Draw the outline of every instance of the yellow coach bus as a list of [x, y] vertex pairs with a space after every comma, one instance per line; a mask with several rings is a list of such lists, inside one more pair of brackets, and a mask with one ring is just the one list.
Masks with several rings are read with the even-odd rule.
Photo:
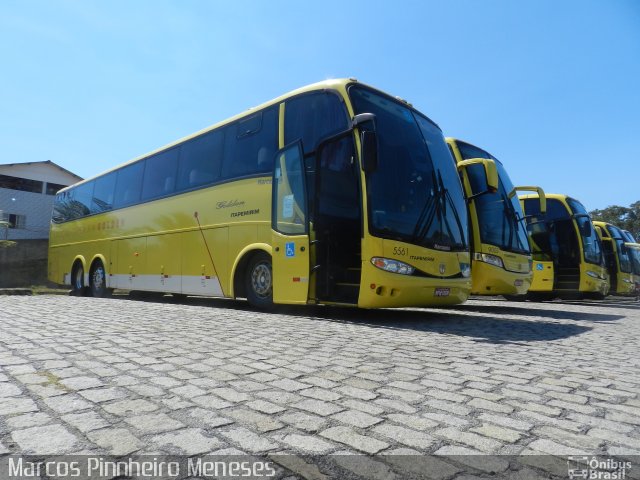
[[[523, 296], [527, 293], [533, 276], [531, 268], [532, 261], [524, 217], [516, 192], [537, 190], [542, 213], [546, 210], [544, 191], [538, 187], [514, 187], [502, 163], [486, 151], [468, 143], [452, 138], [445, 138], [458, 166], [465, 166], [469, 162], [475, 162], [462, 169], [463, 188], [467, 199], [470, 224], [471, 254], [472, 262], [472, 294], [481, 295], [503, 295], [511, 298]], [[482, 164], [472, 159], [482, 159], [495, 165], [498, 182], [486, 180]], [[497, 183], [497, 188], [487, 190], [487, 184]]]
[[534, 276], [528, 295], [531, 300], [551, 299], [555, 297], [566, 298], [603, 298], [608, 293], [609, 282], [604, 261], [602, 246], [592, 222], [584, 206], [578, 201], [566, 195], [558, 194], [546, 194], [547, 211], [545, 215], [541, 215], [538, 196], [533, 193], [520, 198], [527, 222], [530, 242], [533, 254]]
[[628, 243], [621, 229], [611, 224], [601, 221], [592, 221], [595, 227], [603, 247], [605, 262], [607, 268], [610, 284], [609, 294], [618, 295], [633, 295], [635, 291], [633, 256], [632, 250], [628, 247]]
[[632, 262], [633, 272], [633, 277], [635, 288], [635, 293], [637, 296], [640, 295], [640, 245], [629, 231], [625, 230], [621, 230], [625, 240], [625, 246], [630, 249], [630, 253]]
[[405, 102], [351, 79], [324, 81], [292, 92], [60, 192], [56, 196], [50, 234], [49, 279], [56, 283], [71, 285], [75, 294], [107, 295], [112, 288], [247, 299], [254, 305], [324, 303], [354, 305], [367, 308], [458, 304], [467, 299], [471, 285], [466, 206], [460, 181], [439, 126]]

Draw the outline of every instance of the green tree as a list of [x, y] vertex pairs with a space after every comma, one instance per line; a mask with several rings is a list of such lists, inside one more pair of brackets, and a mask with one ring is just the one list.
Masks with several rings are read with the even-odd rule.
[[637, 201], [628, 207], [624, 207], [616, 205], [608, 207], [602, 210], [598, 209], [591, 211], [590, 214], [593, 220], [598, 220], [610, 223], [618, 227], [630, 231], [637, 241], [640, 241], [640, 201]]

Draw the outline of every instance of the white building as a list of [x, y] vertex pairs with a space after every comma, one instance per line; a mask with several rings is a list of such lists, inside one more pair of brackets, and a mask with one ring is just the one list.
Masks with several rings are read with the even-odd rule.
[[50, 221], [55, 193], [62, 188], [82, 180], [82, 178], [63, 168], [48, 159], [48, 161], [6, 164], [0, 164], [0, 223], [0, 239], [18, 240], [23, 239], [48, 239]]

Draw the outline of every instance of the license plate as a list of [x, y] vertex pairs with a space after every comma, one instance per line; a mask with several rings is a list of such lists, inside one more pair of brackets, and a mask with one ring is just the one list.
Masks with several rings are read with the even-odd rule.
[[450, 288], [435, 288], [434, 292], [434, 296], [439, 297], [445, 297], [449, 296], [450, 292]]

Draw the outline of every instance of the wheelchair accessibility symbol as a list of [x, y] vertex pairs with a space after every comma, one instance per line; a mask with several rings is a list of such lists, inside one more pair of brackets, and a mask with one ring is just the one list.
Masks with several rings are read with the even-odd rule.
[[286, 257], [294, 257], [295, 255], [295, 243], [293, 242], [287, 242], [285, 245], [285, 253]]
[[544, 269], [544, 268], [543, 264], [539, 263], [537, 263], [536, 266], [536, 270], [540, 271]]

